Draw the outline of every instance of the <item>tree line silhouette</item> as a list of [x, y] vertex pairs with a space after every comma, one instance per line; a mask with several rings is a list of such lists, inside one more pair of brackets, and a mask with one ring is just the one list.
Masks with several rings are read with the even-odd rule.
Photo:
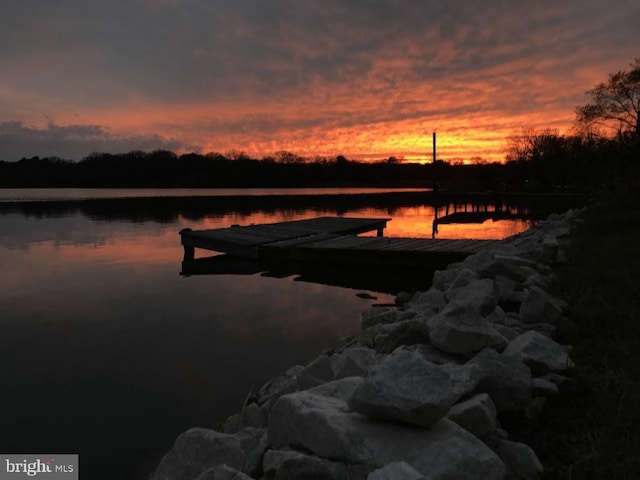
[[183, 187], [198, 188], [379, 186], [384, 187], [434, 187], [452, 189], [486, 189], [506, 191], [546, 191], [576, 189], [584, 191], [620, 188], [622, 184], [639, 183], [640, 160], [640, 59], [636, 59], [629, 70], [610, 74], [608, 80], [587, 91], [591, 102], [576, 108], [576, 133], [563, 135], [552, 129], [535, 130], [527, 129], [508, 138], [508, 152], [505, 163], [464, 165], [452, 164], [443, 160], [421, 164], [403, 162], [401, 157], [393, 157], [377, 162], [362, 162], [350, 160], [341, 154], [334, 158], [318, 157], [310, 160], [291, 152], [283, 151], [261, 159], [254, 159], [242, 152], [233, 151], [225, 155], [218, 153], [191, 153], [180, 155], [163, 149], [150, 152], [134, 151], [122, 154], [94, 153], [77, 162], [51, 157], [24, 158], [17, 162], [0, 161], [0, 187]]
[[526, 130], [509, 138], [509, 150], [506, 163], [454, 165], [442, 160], [423, 164], [382, 161], [370, 163], [348, 160], [343, 155], [331, 160], [284, 162], [268, 159], [232, 158], [219, 154], [191, 154], [178, 155], [171, 151], [159, 150], [147, 153], [138, 151], [121, 154], [93, 154], [78, 162], [67, 161], [56, 157], [23, 159], [17, 162], [0, 162], [0, 187], [132, 187], [139, 188], [154, 187], [171, 188], [322, 187], [365, 186], [394, 187], [434, 187], [461, 190], [473, 189], [511, 191], [595, 190], [601, 188], [615, 188], [619, 183], [639, 182], [640, 143], [634, 135], [622, 135], [612, 138], [595, 136], [561, 135], [551, 129], [540, 131]]
[[195, 153], [179, 155], [166, 149], [150, 152], [134, 151], [122, 154], [94, 153], [78, 162], [74, 162], [55, 158], [24, 158], [17, 162], [0, 162], [0, 186], [5, 187], [188, 187], [214, 188], [255, 187], [301, 187], [397, 185], [425, 186], [430, 176], [423, 165], [387, 161], [371, 163], [352, 161], [340, 156], [333, 159], [316, 159], [310, 162], [292, 153], [282, 154], [279, 158], [267, 157], [259, 160], [251, 158], [244, 154], [227, 154], [212, 153], [204, 155]]

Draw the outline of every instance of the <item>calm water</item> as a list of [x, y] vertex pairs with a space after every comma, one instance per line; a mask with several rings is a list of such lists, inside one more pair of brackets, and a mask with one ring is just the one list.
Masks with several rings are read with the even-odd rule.
[[[0, 201], [21, 201], [87, 199], [100, 198], [140, 198], [145, 197], [216, 196], [235, 196], [239, 195], [258, 196], [283, 195], [306, 195], [376, 193], [389, 192], [389, 188], [364, 188], [291, 188], [287, 189], [265, 188], [255, 188], [245, 189], [233, 188], [211, 189], [186, 189], [182, 188], [166, 189], [152, 189], [122, 188], [118, 189], [98, 188], [68, 188], [64, 189], [48, 188], [30, 189], [26, 188], [0, 189]], [[414, 188], [393, 189], [393, 191], [419, 191]]]
[[[180, 432], [192, 426], [214, 427], [239, 409], [250, 388], [256, 389], [294, 364], [306, 364], [341, 336], [357, 332], [360, 312], [374, 303], [393, 302], [393, 295], [372, 290], [354, 289], [300, 281], [294, 275], [283, 278], [261, 275], [214, 275], [180, 276], [182, 252], [177, 231], [183, 228], [217, 228], [231, 225], [282, 221], [329, 215], [393, 218], [384, 234], [391, 236], [431, 237], [434, 208], [413, 201], [393, 208], [322, 206], [263, 208], [258, 197], [250, 210], [234, 211], [234, 205], [194, 211], [145, 212], [133, 201], [88, 208], [9, 207], [6, 202], [0, 208], [0, 363], [0, 381], [3, 387], [0, 451], [11, 453], [80, 453], [82, 478], [143, 478]], [[520, 220], [439, 226], [438, 238], [502, 238], [526, 229], [531, 222]], [[429, 285], [430, 272], [408, 282]], [[367, 292], [378, 299], [364, 300], [355, 294]], [[19, 194], [34, 200], [42, 190]], [[49, 198], [63, 198], [67, 193], [59, 191]]]

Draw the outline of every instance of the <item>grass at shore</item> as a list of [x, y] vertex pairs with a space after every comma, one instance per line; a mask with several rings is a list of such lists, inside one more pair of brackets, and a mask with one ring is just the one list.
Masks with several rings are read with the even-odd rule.
[[546, 468], [544, 479], [640, 479], [640, 191], [636, 190], [592, 207], [585, 215], [585, 222], [576, 232], [575, 239], [567, 251], [568, 263], [558, 273], [554, 288], [556, 294], [568, 301], [571, 309], [570, 317], [579, 327], [580, 333], [570, 340], [573, 346], [572, 357], [577, 365], [576, 374], [578, 385], [550, 403], [536, 424], [530, 429], [525, 438], [539, 455]]

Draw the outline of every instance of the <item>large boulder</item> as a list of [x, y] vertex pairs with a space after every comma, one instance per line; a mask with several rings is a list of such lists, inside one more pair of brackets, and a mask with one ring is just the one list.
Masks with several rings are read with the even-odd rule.
[[495, 284], [498, 291], [498, 303], [501, 304], [505, 303], [511, 296], [515, 292], [518, 285], [515, 281], [511, 279], [501, 275], [497, 275], [495, 278]]
[[525, 323], [538, 323], [542, 322], [549, 323], [554, 323], [563, 315], [561, 304], [548, 293], [537, 286], [531, 286], [520, 307], [519, 314], [521, 321]]
[[393, 462], [380, 469], [378, 469], [370, 473], [366, 480], [428, 480], [428, 478], [416, 470], [410, 465], [403, 461], [398, 462]]
[[450, 284], [448, 285], [447, 292], [454, 291], [466, 286], [480, 279], [479, 274], [475, 271], [468, 268], [463, 268], [459, 270], [458, 269], [457, 274]]
[[364, 346], [369, 346], [379, 353], [390, 353], [398, 347], [402, 345], [409, 345], [429, 343], [429, 331], [426, 322], [419, 317], [390, 324], [380, 324], [361, 332], [361, 338], [370, 337], [370, 343], [364, 340]]
[[528, 331], [512, 340], [503, 352], [504, 356], [516, 359], [529, 366], [534, 376], [541, 376], [548, 372], [562, 372], [572, 367], [573, 363], [564, 348], [553, 340], [538, 332], [534, 331]]
[[435, 289], [443, 292], [447, 290], [452, 283], [459, 274], [463, 267], [453, 268], [452, 269], [450, 265], [448, 269], [440, 270], [434, 272], [433, 277], [432, 284]]
[[506, 346], [507, 340], [493, 328], [492, 324], [486, 320], [476, 308], [463, 304], [454, 303], [447, 306], [444, 311], [432, 318], [429, 322], [429, 337], [432, 345], [448, 353], [465, 355], [479, 351], [487, 347], [501, 349]]
[[555, 236], [545, 236], [541, 243], [540, 248], [538, 259], [542, 262], [548, 264], [553, 264], [557, 262], [559, 251], [560, 253], [560, 244]]
[[469, 283], [459, 287], [455, 287], [455, 280], [446, 293], [447, 299], [452, 302], [470, 307], [481, 315], [486, 316], [494, 310], [497, 304], [499, 297], [499, 291], [494, 280], [489, 278], [474, 280]]
[[370, 367], [376, 363], [377, 359], [376, 351], [372, 349], [363, 347], [348, 348], [337, 354], [332, 355], [330, 359], [335, 378], [337, 379], [354, 376], [366, 376]]
[[414, 317], [417, 313], [409, 311], [401, 310], [394, 307], [372, 307], [361, 314], [361, 328], [364, 329], [371, 327], [378, 324], [383, 324], [394, 323]]
[[406, 306], [412, 310], [430, 312], [438, 312], [446, 303], [445, 295], [442, 291], [435, 288], [431, 288], [424, 292], [418, 292], [408, 301]]
[[200, 474], [195, 480], [252, 480], [252, 478], [243, 472], [233, 468], [226, 465], [220, 465], [213, 468], [207, 470]]
[[481, 393], [467, 400], [454, 405], [447, 414], [447, 418], [453, 421], [474, 435], [479, 438], [485, 437], [496, 430], [497, 424], [496, 417], [497, 413], [495, 405], [490, 396], [485, 393]]
[[300, 389], [296, 375], [286, 375], [270, 379], [259, 391], [257, 396], [258, 403], [266, 414], [267, 416], [273, 405], [279, 397], [285, 394], [294, 392]]
[[536, 480], [543, 471], [543, 467], [534, 451], [528, 446], [522, 443], [499, 439], [494, 446], [494, 450], [506, 465], [508, 469], [510, 479], [519, 480]]
[[245, 467], [246, 456], [240, 441], [236, 436], [217, 432], [213, 430], [201, 428], [193, 428], [184, 432], [178, 436], [171, 450], [163, 456], [151, 478], [155, 480], [192, 480], [205, 471], [223, 464], [234, 469], [241, 470]]
[[302, 390], [316, 386], [329, 381], [334, 380], [335, 377], [331, 361], [328, 355], [322, 354], [315, 359], [297, 373], [296, 375], [299, 387]]
[[447, 353], [429, 344], [418, 344], [414, 345], [406, 345], [398, 347], [393, 353], [404, 351], [415, 352], [421, 355], [427, 361], [438, 365], [451, 364], [457, 365], [465, 363], [467, 359], [462, 356]]
[[450, 407], [463, 395], [471, 391], [475, 386], [475, 380], [467, 376], [459, 375], [460, 369], [437, 365], [427, 361], [420, 353], [405, 351], [397, 351], [373, 368], [370, 374], [355, 390], [348, 403], [353, 410], [372, 418], [399, 421], [427, 428], [430, 427], [446, 414]]
[[498, 412], [516, 412], [524, 410], [532, 401], [532, 381], [531, 370], [517, 358], [510, 357], [488, 348], [479, 353], [464, 366], [469, 367], [474, 366], [478, 371], [477, 385], [473, 393], [488, 393], [495, 404]]
[[522, 256], [499, 254], [495, 254], [491, 260], [480, 267], [479, 273], [485, 277], [494, 278], [501, 276], [508, 278], [518, 283], [522, 283], [531, 275], [537, 273], [536, 267], [537, 263]]
[[495, 253], [487, 249], [482, 249], [482, 250], [465, 258], [458, 269], [467, 268], [477, 273], [481, 276], [486, 276], [483, 272], [493, 261]]
[[345, 464], [338, 462], [334, 462], [293, 450], [270, 450], [265, 453], [263, 460], [263, 472], [270, 478], [277, 480], [290, 480], [303, 479], [307, 478], [317, 480], [349, 480], [349, 469]]
[[364, 382], [364, 378], [357, 376], [352, 377], [346, 377], [309, 389], [308, 392], [320, 395], [339, 399], [345, 402], [349, 400], [357, 388]]
[[243, 428], [248, 427], [261, 428], [267, 426], [267, 416], [265, 410], [256, 403], [251, 402], [245, 405], [240, 412], [229, 417], [227, 419], [224, 423], [222, 429], [224, 433], [235, 433]]
[[243, 470], [252, 475], [258, 474], [261, 467], [262, 457], [268, 447], [267, 428], [258, 428], [248, 427], [241, 430], [235, 435], [238, 439], [245, 454], [245, 462]]
[[468, 432], [444, 417], [429, 430], [389, 422], [374, 421], [350, 410], [346, 403], [340, 400], [303, 391], [281, 397], [273, 408], [269, 421], [269, 441], [273, 448], [279, 449], [288, 447], [303, 449], [317, 456], [338, 462], [369, 465], [372, 470], [397, 461], [405, 461], [422, 474], [436, 480], [503, 480], [506, 472], [504, 465], [486, 445]]

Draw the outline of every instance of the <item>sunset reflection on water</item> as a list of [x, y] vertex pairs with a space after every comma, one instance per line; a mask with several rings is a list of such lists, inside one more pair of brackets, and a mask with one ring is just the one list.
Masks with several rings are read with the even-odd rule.
[[[248, 392], [295, 364], [306, 364], [326, 348], [335, 347], [338, 337], [358, 332], [361, 312], [373, 304], [393, 303], [393, 295], [376, 291], [341, 287], [296, 280], [299, 275], [285, 274], [284, 279], [261, 275], [206, 275], [180, 276], [183, 253], [178, 232], [183, 228], [204, 229], [304, 219], [322, 216], [389, 218], [385, 236], [432, 238], [433, 206], [413, 205], [394, 208], [289, 208], [261, 210], [258, 198], [255, 209], [241, 213], [230, 208], [221, 213], [163, 215], [128, 215], [127, 210], [98, 212], [71, 209], [50, 213], [0, 213], [0, 264], [4, 265], [0, 283], [1, 328], [0, 349], [5, 360], [0, 368], [0, 381], [11, 387], [11, 395], [5, 398], [5, 407], [14, 413], [4, 426], [0, 447], [3, 451], [79, 451], [87, 472], [100, 468], [103, 451], [121, 451], [119, 469], [127, 476], [166, 451], [180, 432], [192, 426], [213, 426], [238, 409]], [[473, 225], [440, 225], [438, 238], [502, 238], [526, 229], [528, 223], [500, 221]], [[422, 284], [427, 286], [432, 272], [419, 273]], [[47, 392], [47, 408], [43, 410], [38, 392]], [[374, 299], [358, 298], [357, 293], [369, 293]], [[195, 256], [209, 256], [215, 252], [200, 251]], [[137, 432], [123, 439], [122, 431]]]
[[[367, 208], [351, 211], [340, 216], [363, 218], [390, 218], [384, 231], [385, 237], [433, 238], [433, 222], [435, 218], [435, 207], [428, 205], [421, 205], [389, 209]], [[533, 220], [514, 219], [512, 220], [489, 220], [476, 224], [439, 224], [436, 238], [445, 239], [502, 239], [519, 233], [529, 228], [533, 224]], [[184, 222], [193, 230], [206, 229], [225, 228], [234, 225], [239, 225], [243, 226], [255, 224], [272, 223], [313, 218], [320, 216], [337, 216], [334, 210], [314, 210], [302, 212], [297, 211], [263, 212], [255, 212], [249, 215], [242, 215], [232, 214], [214, 218], [206, 218], [199, 222]], [[443, 214], [445, 208], [439, 207], [439, 216]], [[376, 235], [375, 231], [362, 235]]]

